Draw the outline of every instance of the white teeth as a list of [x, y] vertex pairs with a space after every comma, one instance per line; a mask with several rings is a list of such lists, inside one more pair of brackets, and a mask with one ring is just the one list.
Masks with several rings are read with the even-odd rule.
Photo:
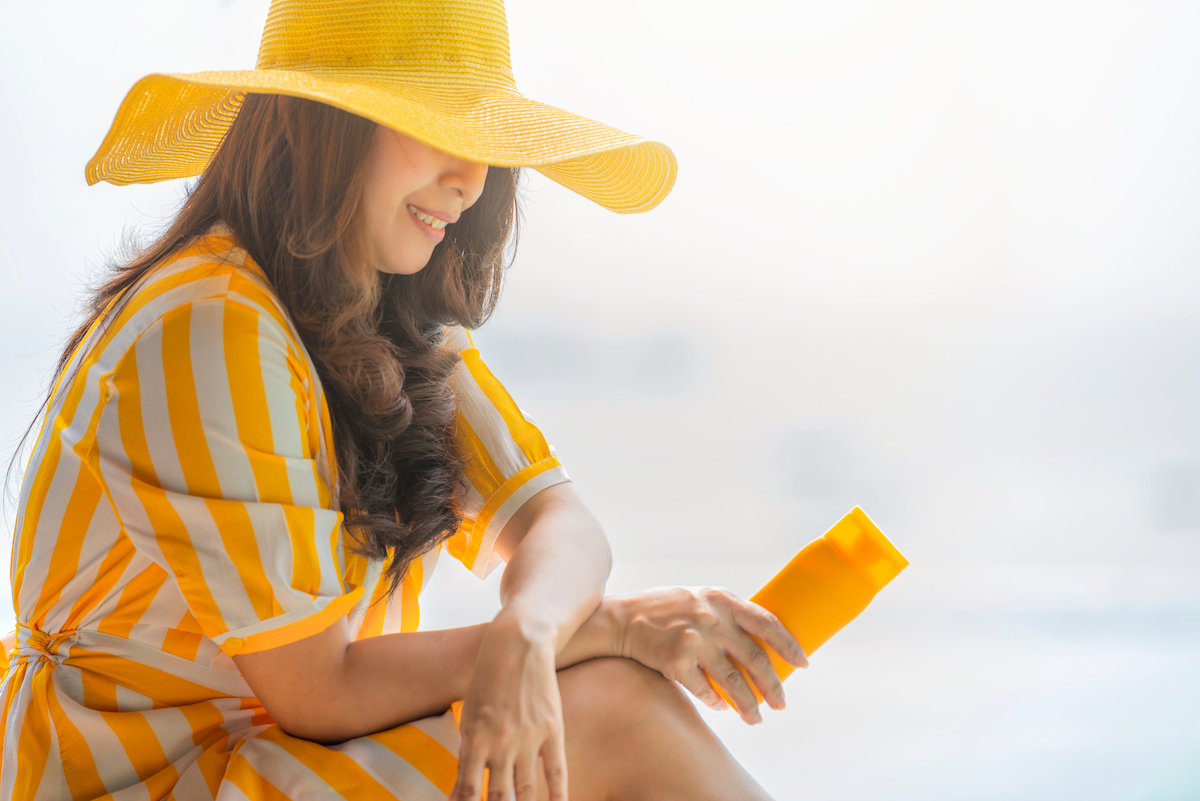
[[408, 205], [407, 208], [413, 215], [433, 228], [437, 230], [443, 229], [447, 224], [446, 222], [421, 212], [412, 205]]

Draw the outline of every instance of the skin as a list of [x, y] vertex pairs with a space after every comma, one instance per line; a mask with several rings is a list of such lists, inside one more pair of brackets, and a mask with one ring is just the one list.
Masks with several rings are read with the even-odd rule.
[[[726, 708], [707, 678], [719, 682], [747, 723], [761, 722], [754, 695], [730, 657], [744, 666], [771, 707], [784, 708], [783, 689], [755, 635], [800, 668], [808, 663], [799, 645], [771, 613], [724, 590], [671, 588], [617, 597], [603, 597], [612, 557], [603, 528], [570, 483], [548, 487], [526, 502], [501, 531], [495, 549], [507, 564], [501, 582], [502, 608], [493, 621], [459, 629], [393, 634], [353, 641], [344, 618], [319, 634], [279, 648], [233, 657], [240, 671], [273, 719], [289, 734], [323, 743], [339, 742], [444, 712], [455, 700], [463, 699], [459, 772], [451, 801], [478, 801], [486, 783], [488, 801], [548, 799], [769, 799], [702, 722], [681, 687], [714, 708]], [[416, 225], [409, 204], [452, 217], [468, 209], [481, 195], [488, 166], [468, 162], [381, 126], [369, 154], [363, 206], [374, 256], [381, 271], [411, 274], [426, 266], [437, 240]]]
[[367, 228], [378, 270], [389, 273], [410, 274], [418, 272], [427, 264], [437, 243], [426, 234], [407, 208], [412, 205], [451, 221], [476, 202], [482, 193], [488, 166], [450, 155], [403, 134], [378, 126], [368, 159], [363, 199]]

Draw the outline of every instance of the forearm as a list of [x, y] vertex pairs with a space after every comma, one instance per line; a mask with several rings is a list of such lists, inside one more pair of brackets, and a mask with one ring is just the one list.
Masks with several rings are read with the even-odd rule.
[[568, 484], [543, 491], [550, 496], [528, 520], [514, 522], [527, 527], [504, 572], [500, 590], [503, 607], [495, 620], [502, 624], [511, 624], [532, 637], [548, 637], [553, 640], [556, 653], [561, 653], [572, 640], [577, 630], [596, 610], [603, 596], [605, 583], [611, 569], [611, 551], [600, 523]]
[[[348, 642], [344, 619], [320, 634], [272, 651], [236, 656], [235, 660], [263, 705], [287, 733], [327, 744], [376, 732], [442, 712], [453, 702], [464, 699], [489, 622], [462, 628], [384, 635]], [[558, 654], [556, 666], [559, 670], [596, 657], [619, 655], [621, 630], [614, 599], [604, 599]]]
[[508, 562], [501, 583], [502, 609], [490, 623], [466, 628], [386, 635], [351, 642], [345, 618], [314, 637], [268, 651], [234, 657], [241, 671], [266, 708], [289, 734], [323, 742], [335, 742], [385, 729], [443, 711], [453, 702], [466, 697], [482, 653], [492, 670], [517, 669], [504, 663], [532, 645], [548, 671], [620, 651], [620, 639], [614, 607], [600, 605], [611, 564], [611, 552], [601, 526], [568, 483], [543, 490], [524, 505], [505, 527], [496, 548]]
[[472, 675], [479, 650], [489, 624], [485, 623], [467, 627], [368, 637], [351, 643], [346, 649], [342, 680], [337, 682], [338, 691], [348, 696], [349, 705], [341, 708], [352, 713], [343, 724], [358, 729], [352, 736], [380, 731], [413, 720], [443, 712], [454, 702], [463, 698]]
[[[346, 696], [337, 709], [352, 711], [351, 719], [358, 720], [361, 711], [377, 705], [377, 719], [356, 722], [355, 727], [371, 732], [444, 711], [452, 703], [464, 698], [484, 635], [491, 623], [484, 623], [470, 627], [369, 637], [352, 643], [346, 649], [342, 675], [335, 685]], [[620, 655], [621, 629], [615, 599], [606, 598], [576, 630], [556, 659], [556, 668], [561, 669], [598, 657]]]
[[594, 611], [579, 627], [567, 643], [558, 653], [556, 661], [556, 669], [560, 670], [596, 658], [621, 656], [624, 620], [622, 616], [623, 612], [619, 599], [610, 596], [602, 599]]
[[323, 632], [292, 644], [264, 652], [235, 656], [235, 662], [265, 708], [288, 734], [320, 742], [336, 742], [371, 733], [442, 712], [465, 695], [488, 623], [455, 629], [389, 634], [350, 641], [345, 618]]

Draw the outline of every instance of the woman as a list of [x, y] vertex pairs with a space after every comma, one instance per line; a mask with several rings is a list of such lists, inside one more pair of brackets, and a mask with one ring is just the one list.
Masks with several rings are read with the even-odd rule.
[[[3, 686], [5, 709], [0, 794], [7, 798], [391, 798], [517, 799], [766, 798], [700, 720], [675, 681], [712, 706], [723, 706], [707, 676], [722, 685], [748, 723], [761, 719], [737, 660], [773, 707], [783, 707], [783, 692], [754, 634], [798, 665], [806, 661], [798, 645], [768, 613], [723, 591], [670, 590], [604, 599], [611, 556], [605, 537], [546, 443], [484, 366], [464, 330], [485, 321], [499, 292], [504, 250], [516, 220], [516, 166], [531, 166], [618, 212], [648, 210], [670, 191], [675, 162], [665, 147], [527, 100], [513, 87], [500, 2], [310, 2], [275, 0], [255, 71], [148, 77], [133, 88], [88, 172], [89, 182], [154, 180], [203, 173], [168, 232], [97, 290], [91, 316], [68, 343], [23, 484], [11, 574], [19, 631]], [[503, 560], [502, 609], [492, 621], [463, 629], [417, 632], [417, 597], [442, 547], [480, 576]]]

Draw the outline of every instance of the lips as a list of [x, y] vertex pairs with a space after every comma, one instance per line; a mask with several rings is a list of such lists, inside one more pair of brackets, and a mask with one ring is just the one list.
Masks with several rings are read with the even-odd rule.
[[448, 224], [454, 223], [459, 219], [459, 215], [451, 214], [446, 212], [434, 211], [426, 209], [409, 204], [407, 210], [419, 220], [437, 229], [443, 228]]
[[420, 210], [410, 206], [409, 209], [410, 218], [419, 229], [431, 240], [435, 243], [441, 242], [445, 235], [445, 228], [447, 222], [423, 213]]

